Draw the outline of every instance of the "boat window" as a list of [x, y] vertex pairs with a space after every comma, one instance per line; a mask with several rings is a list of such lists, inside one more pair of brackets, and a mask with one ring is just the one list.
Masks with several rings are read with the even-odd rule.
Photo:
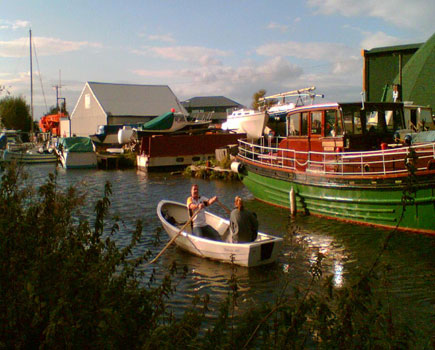
[[288, 136], [299, 136], [300, 132], [300, 125], [301, 113], [297, 113], [289, 116], [288, 121]]
[[404, 129], [402, 114], [400, 110], [387, 110], [386, 112], [385, 110], [385, 115], [387, 130], [393, 132], [397, 130]]
[[325, 113], [325, 133], [324, 135], [328, 137], [334, 137], [341, 134], [342, 132], [341, 127], [341, 123], [337, 121], [336, 116], [336, 110], [327, 110]]
[[382, 109], [377, 111], [371, 111], [366, 114], [367, 118], [367, 126], [366, 131], [369, 133], [381, 133], [385, 131], [385, 122], [386, 124], [385, 117], [385, 113]]
[[315, 111], [311, 113], [311, 129], [310, 133], [316, 135], [316, 134], [319, 135], [321, 134], [321, 129], [322, 113], [324, 112], [320, 111]]
[[302, 112], [301, 123], [301, 131], [300, 135], [303, 136], [309, 135], [308, 134], [308, 112], [304, 112], [303, 114]]
[[343, 111], [344, 128], [345, 128], [346, 133], [351, 134], [362, 134], [362, 129], [361, 116], [360, 111]]

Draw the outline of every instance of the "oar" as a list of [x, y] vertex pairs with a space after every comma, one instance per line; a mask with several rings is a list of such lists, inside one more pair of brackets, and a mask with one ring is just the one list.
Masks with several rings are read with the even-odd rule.
[[216, 200], [221, 207], [229, 214], [231, 214], [231, 210], [229, 208], [219, 201], [219, 199], [216, 199]]
[[146, 264], [148, 265], [154, 263], [166, 250], [178, 237], [183, 231], [192, 221], [197, 214], [198, 214], [200, 210], [197, 210], [181, 228], [179, 231], [167, 244], [155, 258], [148, 263]]

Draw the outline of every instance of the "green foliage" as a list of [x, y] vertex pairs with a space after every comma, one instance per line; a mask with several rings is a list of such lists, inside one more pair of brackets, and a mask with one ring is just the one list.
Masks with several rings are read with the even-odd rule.
[[9, 129], [22, 130], [20, 131], [26, 132], [30, 131], [32, 122], [30, 114], [30, 108], [26, 103], [23, 97], [9, 97], [9, 96], [0, 100], [0, 121], [4, 128]]
[[85, 220], [77, 221], [84, 198], [72, 187], [63, 192], [58, 189], [55, 175], [50, 175], [48, 181], [36, 191], [22, 184], [19, 169], [7, 168], [3, 174], [0, 189], [0, 296], [0, 348], [125, 348], [134, 349], [147, 342], [148, 336], [159, 326], [165, 313], [164, 301], [172, 293], [170, 277], [166, 278], [159, 287], [140, 288], [141, 280], [136, 268], [145, 260], [149, 252], [143, 258], [131, 259], [131, 253], [141, 236], [142, 224], [138, 222], [130, 244], [122, 249], [118, 249], [111, 237], [118, 231], [118, 223], [114, 224], [107, 233], [105, 221], [110, 203], [111, 185], [106, 183], [103, 198], [97, 202], [95, 209], [96, 216], [94, 226]]
[[132, 252], [140, 240], [143, 224], [138, 220], [129, 245], [119, 249], [111, 237], [119, 231], [117, 222], [107, 229], [106, 219], [109, 212], [111, 189], [109, 182], [105, 184], [103, 197], [95, 205], [95, 218], [92, 225], [86, 220], [78, 220], [85, 198], [74, 187], [60, 192], [56, 182], [56, 174], [51, 174], [45, 184], [36, 190], [24, 184], [25, 174], [12, 166], [3, 172], [0, 188], [0, 348], [20, 348], [177, 349], [282, 349], [404, 349], [415, 348], [415, 336], [412, 329], [395, 316], [388, 302], [388, 288], [382, 289], [379, 285], [388, 286], [388, 267], [382, 265], [379, 259], [356, 279], [344, 287], [336, 288], [331, 278], [322, 274], [323, 255], [319, 253], [310, 267], [310, 279], [305, 287], [289, 290], [292, 285], [292, 276], [283, 279], [282, 289], [266, 303], [255, 305], [243, 312], [238, 312], [239, 286], [234, 273], [230, 280], [228, 297], [213, 320], [205, 318], [209, 300], [207, 295], [196, 297], [191, 308], [181, 316], [175, 317], [166, 304], [174, 290], [174, 282], [185, 276], [187, 269], [180, 273], [175, 265], [161, 281], [156, 281], [154, 274], [146, 277], [140, 268], [148, 259], [150, 252], [139, 258], [132, 258]]
[[266, 93], [266, 90], [262, 89], [259, 90], [259, 91], [253, 94], [252, 108], [256, 110], [257, 110], [264, 104], [260, 103], [259, 99], [265, 97]]

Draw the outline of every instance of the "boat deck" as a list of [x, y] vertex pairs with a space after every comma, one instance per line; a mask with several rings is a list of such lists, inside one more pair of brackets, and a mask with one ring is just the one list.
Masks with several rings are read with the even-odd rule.
[[416, 171], [435, 170], [435, 142], [409, 146], [389, 148], [384, 150], [378, 150], [367, 152], [306, 152], [280, 148], [276, 146], [267, 146], [251, 143], [244, 140], [239, 140], [239, 158], [264, 167], [295, 171], [347, 176], [364, 175], [377, 175], [382, 176], [386, 175], [403, 174], [409, 171], [407, 165], [412, 164]]

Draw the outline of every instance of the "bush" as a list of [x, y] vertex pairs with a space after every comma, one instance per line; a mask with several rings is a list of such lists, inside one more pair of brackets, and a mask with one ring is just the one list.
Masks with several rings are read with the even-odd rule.
[[375, 292], [378, 283], [388, 277], [388, 269], [382, 268], [379, 260], [355, 281], [340, 289], [334, 287], [331, 278], [322, 276], [322, 255], [318, 252], [317, 259], [311, 266], [311, 279], [306, 288], [288, 291], [291, 280], [283, 281], [283, 288], [276, 296], [276, 302], [260, 304], [236, 316], [238, 282], [233, 275], [229, 283], [229, 294], [215, 319], [206, 321], [205, 316], [209, 299], [207, 295], [196, 298], [192, 307], [180, 318], [175, 317], [165, 304], [173, 291], [172, 283], [174, 278], [183, 278], [184, 274], [177, 272], [176, 266], [160, 281], [140, 273], [138, 268], [148, 260], [149, 250], [143, 257], [132, 259], [131, 253], [141, 237], [142, 225], [138, 220], [129, 245], [120, 250], [111, 238], [119, 230], [116, 222], [108, 229], [104, 226], [110, 204], [111, 186], [106, 182], [103, 198], [95, 205], [95, 222], [92, 226], [87, 220], [78, 220], [84, 199], [73, 187], [61, 192], [57, 187], [56, 175], [51, 174], [46, 183], [36, 191], [24, 184], [22, 171], [13, 167], [5, 169], [0, 187], [0, 348], [28, 349], [33, 348], [164, 349], [187, 348], [209, 349], [282, 348], [302, 349], [307, 348], [330, 349], [406, 349], [415, 347], [415, 337], [412, 329], [396, 320], [387, 299]]
[[5, 170], [0, 187], [0, 255], [1, 263], [0, 286], [0, 348], [123, 348], [134, 349], [148, 343], [163, 322], [166, 314], [165, 299], [171, 295], [171, 275], [167, 276], [158, 287], [143, 288], [143, 277], [135, 269], [147, 259], [147, 255], [139, 259], [131, 259], [131, 252], [141, 237], [142, 225], [138, 222], [130, 244], [122, 249], [117, 248], [112, 238], [119, 228], [115, 223], [108, 234], [104, 234], [104, 222], [110, 203], [111, 185], [106, 183], [103, 198], [97, 202], [95, 223], [92, 227], [87, 220], [77, 221], [80, 207], [84, 199], [73, 187], [62, 192], [57, 188], [55, 175], [51, 174], [47, 182], [36, 191], [23, 185], [19, 170], [13, 167]]

